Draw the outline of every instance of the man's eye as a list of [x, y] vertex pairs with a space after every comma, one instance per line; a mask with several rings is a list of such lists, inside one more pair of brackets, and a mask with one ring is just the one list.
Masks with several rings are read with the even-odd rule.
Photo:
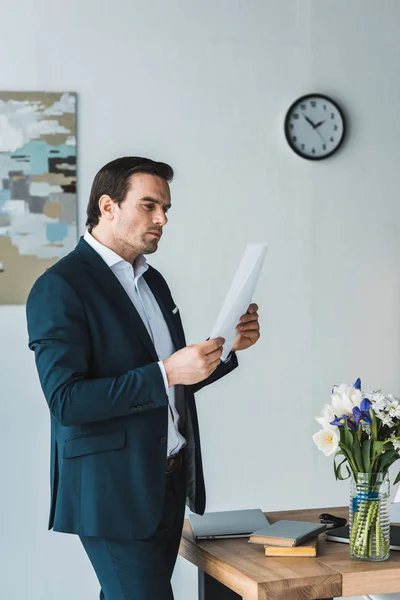
[[144, 205], [146, 209], [151, 210], [155, 207], [154, 206], [153, 204], [146, 204], [148, 205]]

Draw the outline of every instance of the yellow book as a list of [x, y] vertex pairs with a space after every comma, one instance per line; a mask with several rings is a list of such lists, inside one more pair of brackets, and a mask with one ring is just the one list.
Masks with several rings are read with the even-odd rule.
[[289, 520], [280, 520], [252, 533], [249, 540], [251, 542], [266, 545], [282, 546], [291, 547], [299, 545], [303, 543], [307, 540], [315, 537], [326, 529], [326, 524]]
[[284, 546], [268, 545], [264, 545], [265, 556], [276, 557], [292, 556], [295, 557], [316, 557], [317, 555], [318, 538], [317, 537], [297, 546], [289, 547]]

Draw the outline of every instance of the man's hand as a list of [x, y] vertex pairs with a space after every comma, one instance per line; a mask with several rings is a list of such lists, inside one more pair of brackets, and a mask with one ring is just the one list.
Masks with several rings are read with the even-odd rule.
[[240, 322], [236, 328], [239, 332], [239, 336], [237, 338], [232, 350], [235, 351], [243, 350], [248, 348], [256, 343], [260, 337], [260, 330], [257, 304], [253, 303], [249, 306], [247, 313], [240, 318]]
[[196, 344], [188, 346], [176, 352], [163, 361], [167, 376], [169, 386], [180, 384], [189, 385], [197, 383], [207, 378], [219, 366], [224, 342], [224, 338], [215, 338]]

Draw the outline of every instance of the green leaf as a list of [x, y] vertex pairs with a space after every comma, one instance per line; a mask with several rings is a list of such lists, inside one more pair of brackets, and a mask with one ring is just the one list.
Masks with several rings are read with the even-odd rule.
[[385, 471], [389, 468], [392, 463], [396, 461], [399, 457], [398, 452], [394, 450], [387, 450], [382, 456], [381, 462], [380, 465], [380, 471]]
[[[348, 460], [346, 455], [341, 451], [337, 451], [334, 458], [334, 468], [335, 476], [337, 480], [342, 480], [342, 481], [349, 478], [351, 473], [347, 465], [346, 464], [347, 473], [347, 477], [343, 477], [341, 470], [342, 465]], [[344, 458], [340, 464], [336, 466], [336, 458], [339, 456], [344, 456]]]
[[371, 459], [370, 455], [371, 449], [371, 439], [368, 439], [363, 442], [362, 447], [362, 452], [365, 472], [367, 473], [371, 472]]
[[353, 446], [353, 435], [348, 426], [347, 420], [346, 420], [343, 426], [344, 434], [344, 442], [347, 447], [347, 448], [351, 449]]
[[383, 450], [384, 450], [384, 443], [381, 441], [374, 441], [372, 446], [373, 448], [373, 458], [375, 461], [376, 457], [377, 457], [381, 455]]
[[357, 436], [355, 435], [353, 439], [353, 449], [354, 459], [356, 463], [357, 467], [358, 472], [365, 472], [363, 460], [361, 452], [360, 444]]
[[376, 441], [377, 439], [377, 421], [376, 416], [373, 410], [371, 409], [370, 408], [371, 424], [371, 436], [373, 441]]
[[345, 456], [348, 461], [350, 467], [354, 474], [358, 472], [357, 466], [354, 460], [352, 449], [347, 447], [339, 441], [339, 446], [343, 455]]

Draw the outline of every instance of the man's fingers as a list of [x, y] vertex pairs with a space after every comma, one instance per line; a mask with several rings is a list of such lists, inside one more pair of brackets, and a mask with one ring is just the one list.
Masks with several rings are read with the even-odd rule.
[[207, 361], [210, 363], [216, 360], [220, 360], [219, 359], [222, 354], [222, 346], [216, 350], [212, 352], [207, 354]]
[[240, 326], [237, 328], [240, 333], [242, 334], [246, 334], [246, 335], [251, 332], [256, 332], [260, 331], [260, 329], [259, 325], [257, 326], [252, 325], [254, 324], [250, 324], [248, 325], [244, 325]]
[[216, 338], [208, 340], [199, 344], [203, 349], [205, 353], [205, 354], [209, 354], [217, 350], [222, 347], [225, 342], [225, 339], [221, 337], [217, 338]]
[[244, 323], [245, 322], [249, 322], [257, 320], [259, 317], [257, 312], [251, 314], [247, 313], [246, 314], [241, 316], [240, 320]]
[[257, 304], [253, 303], [249, 306], [248, 313], [253, 313], [257, 312], [259, 308]]
[[220, 359], [218, 357], [218, 359], [214, 361], [209, 364], [209, 368], [211, 369], [211, 373], [218, 367], [220, 363]]

